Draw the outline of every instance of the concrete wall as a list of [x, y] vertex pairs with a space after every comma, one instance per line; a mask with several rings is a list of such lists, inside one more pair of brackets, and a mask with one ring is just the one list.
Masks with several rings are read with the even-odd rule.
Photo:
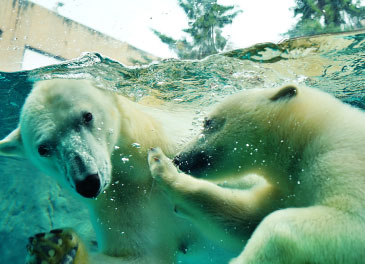
[[124, 42], [119, 41], [96, 31], [78, 23], [63, 17], [47, 9], [28, 1], [22, 0], [0, 0], [0, 71], [10, 72], [20, 70], [22, 65], [24, 52], [27, 47], [38, 52], [43, 53], [61, 60], [79, 57], [82, 52], [98, 52], [104, 55], [120, 62], [126, 65], [132, 65], [137, 62], [141, 63], [145, 63], [159, 58], [137, 49]]

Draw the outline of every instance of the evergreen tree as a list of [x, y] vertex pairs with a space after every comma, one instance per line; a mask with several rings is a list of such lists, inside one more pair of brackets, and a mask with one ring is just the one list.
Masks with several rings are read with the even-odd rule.
[[180, 59], [200, 59], [212, 54], [218, 53], [223, 50], [228, 40], [222, 36], [222, 28], [227, 25], [232, 23], [233, 19], [242, 11], [238, 10], [235, 10], [235, 6], [227, 6], [219, 5], [216, 0], [178, 0], [180, 7], [182, 7], [188, 18], [188, 22], [189, 28], [182, 30], [189, 35], [191, 39], [190, 41], [183, 37], [181, 40], [176, 40], [156, 30], [152, 30], [160, 39], [164, 43], [168, 45], [170, 49], [174, 51]]
[[300, 15], [301, 17], [295, 26], [286, 33], [284, 35], [292, 37], [322, 33], [336, 32], [346, 30], [350, 30], [362, 27], [361, 20], [365, 19], [365, 7], [361, 6], [360, 0], [351, 1], [353, 0], [296, 0], [296, 6], [294, 9], [294, 17]]

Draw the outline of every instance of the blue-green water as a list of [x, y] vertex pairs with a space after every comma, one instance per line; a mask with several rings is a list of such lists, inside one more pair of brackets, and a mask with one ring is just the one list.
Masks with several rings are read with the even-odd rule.
[[[182, 112], [191, 118], [190, 131], [194, 134], [199, 128], [204, 113], [225, 97], [241, 90], [262, 87], [280, 86], [284, 83], [293, 82], [318, 88], [333, 94], [342, 100], [365, 110], [365, 31], [353, 32], [296, 39], [277, 44], [270, 43], [257, 45], [250, 48], [211, 56], [201, 61], [166, 60], [146, 66], [129, 68], [98, 54], [88, 54], [78, 59], [60, 64], [24, 72], [8, 73], [0, 72], [0, 93], [2, 100], [0, 111], [0, 137], [3, 137], [16, 127], [20, 109], [34, 81], [55, 78], [83, 78], [92, 79], [100, 85], [120, 92], [135, 101], [152, 102], [167, 111]], [[1, 263], [24, 263], [26, 239], [35, 233], [66, 226], [74, 226], [89, 242], [95, 239], [89, 220], [88, 212], [83, 205], [65, 191], [61, 189], [53, 179], [41, 174], [29, 164], [22, 160], [0, 157], [0, 238], [2, 242], [0, 246]]]

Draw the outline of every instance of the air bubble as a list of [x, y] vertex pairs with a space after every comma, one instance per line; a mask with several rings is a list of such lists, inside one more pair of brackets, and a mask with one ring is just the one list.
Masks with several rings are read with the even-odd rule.
[[142, 146], [138, 143], [132, 143], [132, 147], [139, 148]]

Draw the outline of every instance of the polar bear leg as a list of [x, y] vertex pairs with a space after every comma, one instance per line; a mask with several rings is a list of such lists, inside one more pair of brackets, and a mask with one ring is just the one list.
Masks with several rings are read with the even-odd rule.
[[[241, 255], [230, 262], [230, 264], [258, 264], [275, 263], [279, 264], [300, 263], [362, 263], [365, 258], [365, 235], [365, 221], [359, 217], [325, 206], [315, 206], [306, 208], [294, 208], [277, 211], [266, 217], [258, 227], [249, 241]], [[356, 252], [356, 254], [352, 254], [348, 252]]]
[[162, 152], [159, 148], [154, 148], [149, 151], [148, 160], [152, 176], [165, 191], [175, 204], [175, 211], [179, 214], [190, 219], [203, 231], [214, 238], [229, 240], [233, 239], [239, 250], [242, 244], [242, 238], [251, 235], [258, 222], [266, 215], [274, 210], [277, 193], [276, 188], [268, 184], [261, 184], [248, 190], [223, 188], [213, 183], [203, 179], [198, 179], [183, 173], [179, 173], [173, 164]]
[[[167, 191], [169, 195], [174, 196], [175, 202], [178, 201], [197, 205], [200, 209], [203, 204], [207, 205], [211, 204], [218, 210], [212, 210], [218, 213], [220, 208], [230, 208], [235, 211], [238, 207], [241, 214], [250, 215], [250, 221], [255, 217], [254, 214], [259, 214], [260, 221], [268, 212], [272, 211], [271, 205], [277, 196], [278, 190], [273, 186], [267, 183], [263, 184], [263, 181], [258, 181], [256, 185], [251, 183], [254, 187], [247, 189], [233, 189], [221, 187], [214, 183], [203, 179], [198, 179], [183, 173], [179, 173], [177, 169], [169, 159], [164, 154], [159, 148], [153, 148], [149, 151], [148, 160], [152, 177]], [[260, 213], [255, 209], [260, 206]]]

